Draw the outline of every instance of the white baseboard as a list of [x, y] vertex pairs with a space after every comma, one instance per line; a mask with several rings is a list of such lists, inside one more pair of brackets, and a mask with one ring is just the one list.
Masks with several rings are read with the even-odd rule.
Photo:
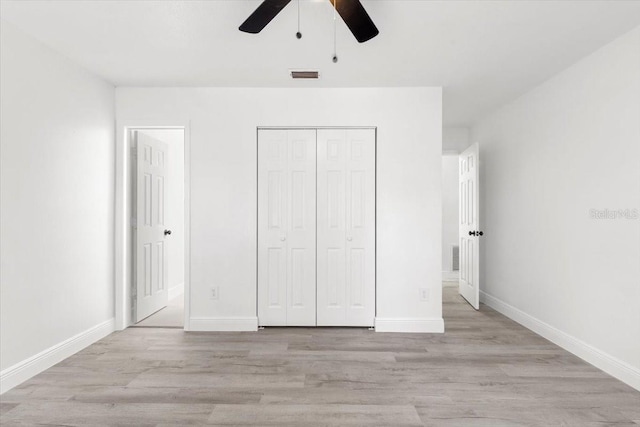
[[184, 293], [184, 283], [181, 283], [177, 285], [168, 289], [168, 299], [171, 300]]
[[548, 324], [495, 297], [481, 291], [480, 296], [483, 303], [529, 329], [575, 355], [621, 381], [640, 391], [640, 370]]
[[5, 393], [7, 391], [80, 351], [85, 348], [108, 335], [115, 330], [115, 319], [112, 318], [72, 337], [47, 349], [0, 372], [0, 394]]
[[229, 317], [227, 318], [191, 318], [189, 324], [189, 331], [258, 331], [258, 321], [257, 317]]
[[375, 331], [380, 332], [418, 333], [444, 333], [444, 322], [442, 318], [438, 319], [403, 318], [375, 318]]
[[459, 271], [443, 271], [442, 274], [442, 281], [453, 281], [457, 282], [459, 279]]

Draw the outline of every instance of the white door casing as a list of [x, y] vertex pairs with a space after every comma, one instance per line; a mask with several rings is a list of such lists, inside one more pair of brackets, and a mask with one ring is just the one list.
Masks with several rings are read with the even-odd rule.
[[375, 315], [375, 129], [319, 129], [317, 145], [318, 158], [317, 211], [317, 270], [317, 326], [373, 326]]
[[136, 282], [135, 309], [135, 321], [139, 322], [167, 305], [168, 297], [167, 284], [168, 280], [165, 223], [167, 178], [167, 144], [136, 131], [136, 193], [135, 256], [134, 261]]
[[258, 133], [258, 316], [259, 326], [314, 326], [316, 322], [316, 130], [292, 130], [260, 129]]
[[459, 259], [460, 265], [459, 292], [475, 309], [479, 309], [479, 254], [480, 250], [479, 219], [479, 147], [476, 142], [459, 156], [459, 225], [460, 247]]

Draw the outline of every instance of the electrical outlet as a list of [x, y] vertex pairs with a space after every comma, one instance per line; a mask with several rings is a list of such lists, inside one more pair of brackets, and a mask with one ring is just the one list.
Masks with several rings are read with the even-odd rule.
[[420, 300], [423, 301], [429, 301], [429, 289], [427, 288], [420, 288], [419, 290]]
[[218, 287], [214, 287], [210, 288], [210, 299], [214, 300], [218, 300], [219, 298], [219, 294]]

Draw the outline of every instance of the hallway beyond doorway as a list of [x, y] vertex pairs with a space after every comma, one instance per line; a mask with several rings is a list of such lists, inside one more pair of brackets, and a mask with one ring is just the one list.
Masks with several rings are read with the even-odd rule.
[[184, 326], [184, 294], [180, 293], [173, 298], [169, 300], [167, 306], [132, 326], [132, 327], [173, 328], [178, 328], [182, 329]]

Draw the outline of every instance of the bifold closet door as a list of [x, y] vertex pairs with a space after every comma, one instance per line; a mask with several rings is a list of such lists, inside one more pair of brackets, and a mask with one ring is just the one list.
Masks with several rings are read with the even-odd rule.
[[318, 166], [317, 181], [317, 326], [373, 326], [375, 314], [375, 129], [318, 129], [317, 134]]
[[316, 322], [316, 130], [282, 130], [260, 129], [258, 135], [258, 317], [260, 326], [315, 326]]

